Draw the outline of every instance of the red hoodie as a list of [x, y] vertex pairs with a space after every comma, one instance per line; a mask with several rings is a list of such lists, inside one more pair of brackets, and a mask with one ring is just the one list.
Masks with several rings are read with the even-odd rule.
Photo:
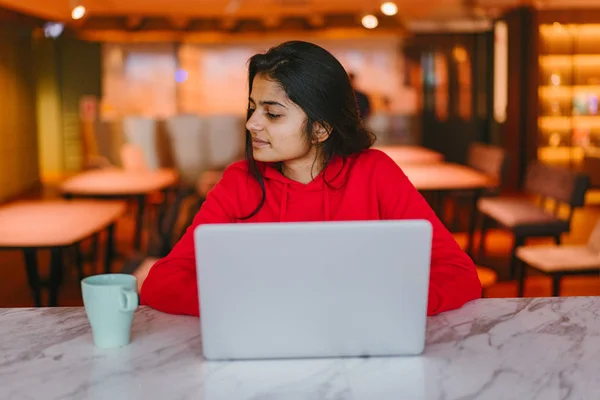
[[[249, 215], [259, 203], [261, 196], [259, 184], [249, 175], [246, 161], [238, 162], [227, 168], [221, 180], [209, 193], [205, 202], [182, 238], [167, 256], [156, 263], [149, 272], [141, 291], [141, 303], [164, 312], [199, 316], [199, 308], [193, 236], [194, 228], [201, 224], [220, 223], [337, 221], [358, 220], [427, 219], [433, 224], [433, 231], [428, 310], [428, 316], [460, 307], [467, 302], [481, 296], [481, 286], [473, 262], [460, 248], [450, 233], [438, 219], [426, 201], [415, 188], [395, 162], [381, 151], [371, 149], [350, 157], [344, 162], [340, 159], [334, 159], [326, 169], [309, 184], [304, 184], [288, 179], [272, 167], [261, 164], [265, 176], [266, 198], [264, 205], [254, 217], [243, 221], [239, 218]], [[328, 184], [323, 178], [324, 173]]]

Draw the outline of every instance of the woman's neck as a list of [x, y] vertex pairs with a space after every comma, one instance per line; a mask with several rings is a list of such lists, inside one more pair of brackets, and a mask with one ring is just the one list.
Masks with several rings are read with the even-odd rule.
[[324, 166], [324, 164], [320, 157], [312, 156], [314, 157], [304, 157], [301, 159], [287, 161], [282, 163], [281, 170], [282, 174], [289, 179], [305, 184], [310, 183], [314, 178], [320, 174]]

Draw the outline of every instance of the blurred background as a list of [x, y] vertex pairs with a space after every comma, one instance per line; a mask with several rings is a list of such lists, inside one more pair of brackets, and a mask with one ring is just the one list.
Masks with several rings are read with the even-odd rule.
[[[363, 115], [365, 123], [377, 136], [376, 146], [428, 149], [448, 162], [476, 168], [470, 155], [475, 143], [498, 148], [507, 159], [496, 186], [503, 195], [520, 196], [527, 192], [527, 171], [534, 161], [588, 176], [584, 205], [578, 207], [562, 242], [585, 245], [599, 214], [595, 188], [600, 187], [600, 116], [597, 109], [600, 92], [600, 0], [397, 0], [392, 2], [363, 0], [0, 0], [0, 200], [5, 206], [0, 223], [0, 306], [27, 306], [36, 303], [36, 290], [48, 285], [61, 286], [60, 304], [81, 304], [78, 277], [107, 268], [135, 272], [146, 257], [164, 254], [228, 164], [242, 157], [247, 95], [247, 59], [287, 39], [312, 41], [331, 51], [354, 77], [355, 90], [368, 98], [369, 110]], [[508, 266], [515, 241], [510, 229], [492, 229], [487, 253], [478, 263], [488, 267], [494, 279], [485, 293], [490, 296], [515, 296], [518, 285]], [[75, 197], [126, 201], [123, 213], [112, 210], [94, 226], [68, 221], [104, 211], [85, 209], [78, 214], [63, 214], [53, 209], [10, 209], [26, 200], [46, 208], [48, 201]], [[597, 275], [565, 278], [561, 294], [600, 294], [600, 283]], [[526, 286], [526, 295], [551, 295], [550, 276], [534, 273]], [[466, 224], [447, 223], [462, 244], [468, 239]], [[115, 244], [108, 254], [101, 249], [111, 237]], [[31, 237], [36, 227], [46, 229], [39, 240]], [[60, 244], [43, 240], [65, 234]], [[86, 232], [69, 231], [71, 222]], [[113, 233], [103, 233], [110, 224]]]

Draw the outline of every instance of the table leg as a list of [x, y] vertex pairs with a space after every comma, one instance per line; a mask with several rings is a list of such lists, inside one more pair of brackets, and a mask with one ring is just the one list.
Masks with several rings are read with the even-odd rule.
[[36, 307], [42, 307], [41, 298], [41, 288], [38, 270], [36, 248], [27, 248], [23, 250], [25, 263], [27, 274], [28, 282], [32, 291], [33, 300]]
[[58, 304], [58, 293], [59, 289], [62, 279], [63, 260], [62, 259], [62, 248], [58, 247], [51, 248], [50, 274], [49, 289], [49, 307], [56, 307]]
[[115, 223], [113, 223], [107, 228], [106, 247], [104, 273], [111, 273], [111, 265], [113, 256], [114, 234], [115, 227]]
[[140, 250], [141, 246], [141, 237], [143, 225], [143, 219], [146, 200], [146, 195], [140, 195], [136, 197], [137, 207], [137, 212], [135, 226], [134, 249]]
[[84, 273], [85, 265], [81, 252], [81, 242], [75, 244], [75, 264], [77, 269], [78, 277], [80, 281], [85, 278], [85, 271]]

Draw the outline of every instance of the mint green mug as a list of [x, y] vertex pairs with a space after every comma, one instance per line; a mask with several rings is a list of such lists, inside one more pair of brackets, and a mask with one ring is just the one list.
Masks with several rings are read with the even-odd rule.
[[134, 276], [126, 274], [104, 274], [87, 277], [81, 281], [82, 292], [85, 309], [92, 329], [94, 343], [99, 348], [117, 348], [127, 345], [130, 341], [131, 326], [134, 312], [138, 306], [138, 296], [136, 291], [137, 281]]

